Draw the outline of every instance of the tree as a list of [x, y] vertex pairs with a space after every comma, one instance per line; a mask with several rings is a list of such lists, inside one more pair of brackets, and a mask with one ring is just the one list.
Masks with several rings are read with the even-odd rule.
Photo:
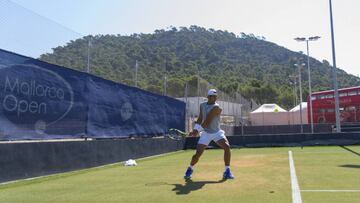
[[176, 78], [172, 78], [167, 81], [167, 93], [169, 96], [176, 97], [184, 97], [185, 93], [185, 82], [183, 80]]
[[[130, 85], [134, 85], [135, 61], [139, 61], [138, 78], [138, 87], [161, 94], [163, 93], [165, 71], [169, 79], [167, 92], [182, 97], [184, 92], [180, 87], [188, 80], [189, 88], [188, 96], [197, 96], [198, 79], [195, 75], [201, 75], [199, 87], [207, 89], [207, 80], [214, 86], [228, 94], [241, 93], [247, 98], [259, 103], [270, 102], [278, 102], [284, 106], [289, 106], [289, 93], [287, 89], [291, 87], [288, 81], [289, 76], [295, 73], [294, 63], [298, 63], [297, 59], [306, 58], [304, 54], [291, 51], [252, 34], [240, 33], [240, 37], [231, 32], [205, 28], [194, 25], [188, 28], [184, 27], [176, 28], [159, 29], [151, 34], [133, 34], [129, 36], [113, 35], [105, 35], [87, 36], [71, 41], [64, 46], [55, 47], [52, 52], [41, 55], [41, 60], [81, 71], [86, 71], [88, 41], [90, 37], [92, 42], [90, 57], [90, 63], [91, 73], [103, 78]], [[330, 64], [326, 61], [320, 62], [310, 57], [313, 91], [332, 89], [331, 81], [332, 73]], [[337, 68], [339, 87], [353, 86], [360, 85], [360, 79]], [[307, 76], [303, 78], [303, 83], [307, 84]], [[306, 76], [306, 69], [301, 73]], [[304, 102], [307, 95], [304, 93]]]

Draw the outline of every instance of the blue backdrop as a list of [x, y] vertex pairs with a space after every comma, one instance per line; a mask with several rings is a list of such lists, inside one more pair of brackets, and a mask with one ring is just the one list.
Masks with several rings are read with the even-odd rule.
[[185, 123], [185, 103], [172, 98], [154, 94], [140, 89], [120, 84], [81, 72], [40, 61], [32, 58], [26, 57], [6, 51], [0, 49], [0, 140], [39, 139], [91, 137], [99, 138], [104, 137], [152, 136], [165, 133], [171, 128], [176, 128], [184, 131]]

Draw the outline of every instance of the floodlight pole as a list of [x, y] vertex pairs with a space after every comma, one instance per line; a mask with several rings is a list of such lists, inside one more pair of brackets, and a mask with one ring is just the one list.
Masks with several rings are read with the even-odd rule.
[[167, 60], [165, 60], [164, 65], [164, 90], [163, 93], [165, 97], [167, 94]]
[[339, 103], [338, 85], [337, 82], [336, 63], [335, 49], [334, 34], [333, 24], [332, 7], [332, 2], [333, 1], [329, 0], [330, 16], [331, 35], [332, 45], [332, 50], [333, 66], [332, 70], [333, 76], [333, 82], [335, 102], [335, 106], [336, 122], [336, 132], [341, 132], [340, 118]]
[[[297, 83], [296, 85], [297, 76], [295, 75], [290, 75], [290, 79], [291, 78], [293, 79], [294, 89], [294, 108], [297, 104], [298, 99], [297, 96], [297, 85], [296, 87]], [[292, 113], [293, 124], [295, 124], [295, 121], [294, 116]]]
[[306, 38], [302, 37], [302, 38], [299, 37], [295, 38], [296, 41], [301, 42], [305, 41], [306, 42], [307, 50], [307, 60], [308, 74], [309, 92], [310, 114], [311, 132], [312, 133], [314, 133], [313, 116], [312, 100], [311, 95], [312, 95], [311, 80], [310, 66], [309, 53], [309, 41], [315, 41], [319, 39], [321, 37], [317, 36], [313, 36], [315, 37], [310, 37]]
[[88, 42], [87, 58], [87, 73], [90, 73], [90, 53], [91, 41], [91, 37], [89, 37]]
[[314, 133], [313, 116], [312, 100], [312, 96], [311, 81], [310, 67], [309, 56], [309, 40], [306, 40], [307, 48], [307, 58], [308, 74], [308, 79], [309, 89], [309, 93], [310, 113], [311, 130], [312, 135]]
[[135, 87], [137, 87], [137, 83], [138, 71], [138, 62], [136, 59], [135, 68]]
[[298, 65], [300, 64], [294, 64], [297, 68], [298, 66], [299, 76], [299, 86], [300, 96], [299, 100], [300, 114], [300, 121], [301, 129], [301, 133], [303, 133], [303, 127], [302, 112], [302, 90], [301, 75], [301, 67], [306, 65], [303, 62], [302, 64]]
[[289, 77], [293, 79], [294, 87], [294, 108], [296, 106], [298, 101], [297, 94], [297, 85], [296, 81], [297, 77], [296, 75], [292, 75]]
[[240, 104], [240, 114], [241, 128], [241, 136], [244, 136], [244, 126], [243, 115], [242, 108], [243, 104]]
[[164, 96], [167, 96], [167, 76], [165, 73], [164, 80]]

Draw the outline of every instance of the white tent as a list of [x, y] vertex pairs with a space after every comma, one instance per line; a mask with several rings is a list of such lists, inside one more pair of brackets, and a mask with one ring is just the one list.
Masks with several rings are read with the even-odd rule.
[[[289, 111], [289, 120], [290, 124], [301, 124], [300, 115], [300, 104], [299, 104]], [[302, 102], [301, 114], [302, 116], [302, 123], [304, 124], [308, 124], [308, 115], [307, 102]]]
[[288, 113], [287, 111], [276, 104], [263, 104], [262, 106], [250, 113], [250, 119], [253, 126], [274, 125], [288, 125], [289, 123]]

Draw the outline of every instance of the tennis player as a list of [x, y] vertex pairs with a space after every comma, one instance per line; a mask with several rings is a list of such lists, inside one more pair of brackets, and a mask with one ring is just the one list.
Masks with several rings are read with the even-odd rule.
[[223, 130], [220, 129], [220, 115], [222, 110], [216, 102], [217, 98], [217, 91], [214, 89], [210, 89], [208, 92], [208, 101], [200, 104], [200, 111], [199, 116], [195, 124], [193, 131], [188, 135], [192, 136], [196, 136], [200, 133], [200, 138], [197, 144], [196, 153], [192, 157], [191, 162], [185, 173], [184, 178], [185, 180], [189, 180], [193, 172], [193, 168], [195, 164], [199, 161], [199, 159], [206, 148], [212, 140], [224, 150], [224, 155], [225, 169], [223, 175], [223, 179], [234, 179], [230, 169], [230, 161], [231, 157], [230, 146], [228, 141]]

